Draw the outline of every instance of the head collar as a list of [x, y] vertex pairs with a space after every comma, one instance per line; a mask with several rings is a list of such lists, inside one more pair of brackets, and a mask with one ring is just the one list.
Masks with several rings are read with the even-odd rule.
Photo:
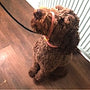
[[51, 44], [50, 44], [49, 40], [51, 35], [53, 31], [54, 26], [55, 16], [54, 12], [50, 12], [52, 16], [51, 26], [50, 27], [49, 32], [47, 36], [44, 36], [44, 39], [50, 47], [55, 48], [59, 47]]

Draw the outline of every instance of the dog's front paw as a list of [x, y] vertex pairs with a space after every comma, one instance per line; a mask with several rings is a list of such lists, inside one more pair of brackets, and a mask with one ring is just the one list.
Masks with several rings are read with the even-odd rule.
[[38, 82], [42, 82], [43, 80], [44, 79], [36, 75], [34, 78], [34, 81]]
[[35, 76], [34, 79], [39, 82], [43, 81], [45, 77], [43, 73], [42, 71], [41, 73], [41, 69]]
[[34, 78], [36, 73], [32, 70], [29, 71], [29, 76], [33, 78], [33, 76]]
[[37, 81], [41, 81], [41, 77], [37, 75], [33, 78]]

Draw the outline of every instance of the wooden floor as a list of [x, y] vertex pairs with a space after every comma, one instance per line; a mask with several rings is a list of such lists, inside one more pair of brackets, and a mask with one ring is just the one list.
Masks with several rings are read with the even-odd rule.
[[[29, 32], [24, 29], [13, 20], [4, 10], [0, 5], [0, 89], [63, 89], [61, 88], [70, 89], [86, 89], [86, 88], [90, 89], [90, 64], [89, 62], [85, 60], [83, 56], [79, 55], [73, 57], [73, 61], [70, 64], [69, 68], [69, 72], [66, 77], [62, 78], [58, 78], [56, 81], [48, 79], [41, 83], [42, 84], [37, 85], [33, 82], [32, 78], [29, 77], [28, 72], [33, 62], [33, 55], [32, 57], [33, 52], [32, 48], [35, 42], [40, 36], [40, 35], [33, 34]], [[33, 8], [24, 0], [1, 0], [2, 3], [17, 20], [27, 27], [30, 28], [30, 20], [32, 16]]]

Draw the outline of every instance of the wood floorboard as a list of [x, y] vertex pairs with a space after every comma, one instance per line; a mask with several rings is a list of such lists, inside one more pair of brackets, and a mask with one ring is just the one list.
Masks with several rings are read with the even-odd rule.
[[[59, 77], [55, 80], [47, 79], [43, 82], [41, 84], [37, 85], [33, 82], [32, 78], [29, 77], [28, 72], [33, 63], [33, 49], [32, 49], [34, 44], [38, 39], [40, 36], [41, 35], [34, 34], [29, 32], [24, 29], [13, 20], [4, 10], [0, 5], [0, 89], [36, 89], [40, 90], [41, 89], [90, 89], [90, 62], [87, 61], [81, 54], [79, 55], [73, 56], [73, 59], [68, 67], [69, 68], [69, 72], [66, 77], [62, 78], [59, 78]], [[1, 0], [1, 1], [5, 7], [9, 10], [12, 15], [24, 25], [29, 28], [31, 28], [30, 25], [30, 21], [32, 16], [33, 8], [24, 0]], [[4, 83], [5, 79], [7, 81]]]
[[30, 15], [32, 17], [33, 12], [33, 8], [25, 1], [27, 0], [2, 0], [0, 1], [4, 4], [2, 5], [6, 5], [5, 6], [14, 17], [24, 25], [29, 28], [31, 28], [30, 23], [30, 19], [31, 21]]
[[1, 49], [9, 45], [9, 42], [8, 41], [2, 32], [0, 30], [0, 49]]

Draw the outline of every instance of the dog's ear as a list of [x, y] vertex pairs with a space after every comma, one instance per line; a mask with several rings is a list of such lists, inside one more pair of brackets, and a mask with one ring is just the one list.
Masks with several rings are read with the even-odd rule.
[[62, 45], [61, 43], [61, 48], [64, 53], [70, 54], [71, 53], [75, 54], [80, 51], [76, 51], [78, 50], [77, 47], [77, 46], [79, 42], [79, 36], [78, 32], [77, 32], [73, 30], [72, 31], [68, 31], [64, 37], [63, 38]]
[[75, 19], [75, 17], [73, 15], [67, 14], [67, 16], [65, 16], [64, 21], [66, 24], [71, 24], [69, 23], [73, 24], [72, 23]]
[[75, 17], [73, 15], [67, 14], [67, 16], [65, 16], [64, 21], [66, 24], [72, 24], [72, 23], [75, 19]]

